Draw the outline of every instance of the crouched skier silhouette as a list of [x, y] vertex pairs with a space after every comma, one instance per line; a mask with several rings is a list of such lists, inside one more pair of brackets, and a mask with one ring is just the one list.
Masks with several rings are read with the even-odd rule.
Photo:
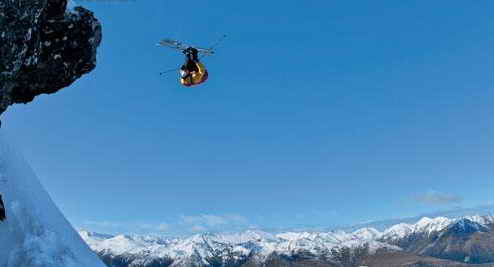
[[180, 69], [180, 78], [182, 85], [187, 86], [187, 87], [200, 84], [206, 81], [208, 77], [208, 73], [204, 65], [199, 61], [198, 52], [197, 48], [190, 47], [183, 51], [186, 56], [186, 61], [184, 65]]

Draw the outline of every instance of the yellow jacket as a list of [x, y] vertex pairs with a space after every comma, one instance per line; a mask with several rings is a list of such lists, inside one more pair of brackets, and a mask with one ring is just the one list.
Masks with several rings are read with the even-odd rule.
[[200, 84], [206, 81], [208, 77], [208, 73], [207, 70], [204, 65], [200, 62], [195, 62], [195, 63], [197, 67], [198, 71], [194, 71], [189, 74], [185, 79], [182, 76], [180, 79], [181, 84], [187, 87], [188, 87]]

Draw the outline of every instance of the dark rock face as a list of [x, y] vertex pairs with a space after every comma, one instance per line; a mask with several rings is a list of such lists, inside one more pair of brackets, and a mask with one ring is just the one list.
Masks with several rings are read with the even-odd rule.
[[414, 233], [391, 243], [400, 247], [406, 252], [416, 256], [433, 257], [437, 259], [443, 259], [457, 262], [477, 264], [494, 262], [494, 227], [487, 225], [482, 225], [467, 219], [462, 219], [450, 225], [442, 231], [429, 233]]
[[77, 7], [70, 12], [66, 12], [67, 0], [0, 0], [0, 114], [4, 112], [8, 106], [17, 103], [27, 103], [33, 100], [37, 95], [54, 93], [61, 89], [70, 85], [77, 79], [94, 69], [96, 65], [96, 50], [100, 43], [102, 36], [100, 24], [90, 11], [81, 7]]
[[462, 235], [467, 237], [472, 234], [479, 232], [489, 232], [489, 228], [478, 223], [472, 221], [468, 219], [462, 219], [457, 222], [451, 225], [445, 230], [445, 234], [450, 235], [462, 236]]
[[452, 225], [451, 225], [440, 234], [437, 239], [430, 243], [429, 246], [423, 248], [419, 253], [423, 255], [463, 262], [479, 264], [477, 263], [490, 263], [494, 262], [494, 233], [487, 227], [466, 219], [463, 219]]
[[[378, 251], [378, 252], [370, 256], [364, 260], [363, 266], [376, 267], [467, 267], [473, 265], [461, 263], [453, 261], [418, 255], [404, 252], [396, 251]], [[475, 265], [476, 267], [480, 267], [480, 265]], [[486, 267], [491, 265], [485, 265]]]

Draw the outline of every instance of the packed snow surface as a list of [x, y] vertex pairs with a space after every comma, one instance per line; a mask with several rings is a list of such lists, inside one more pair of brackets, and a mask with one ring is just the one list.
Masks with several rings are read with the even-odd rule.
[[15, 151], [0, 137], [0, 193], [3, 197], [7, 219], [0, 223], [0, 266], [5, 267], [88, 267], [103, 267], [103, 264], [84, 242], [54, 204], [40, 183], [31, 169], [19, 153]]

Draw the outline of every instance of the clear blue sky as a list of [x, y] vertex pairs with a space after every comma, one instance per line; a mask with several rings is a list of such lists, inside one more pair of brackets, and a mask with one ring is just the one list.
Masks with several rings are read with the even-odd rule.
[[[407, 216], [460, 206], [467, 207], [491, 203], [494, 183], [494, 53], [494, 1], [213, 1], [138, 1], [79, 2], [95, 12], [102, 22], [104, 33], [96, 70], [57, 94], [39, 97], [33, 104], [15, 106], [2, 116], [4, 132], [22, 151], [55, 201], [75, 226], [104, 231], [122, 231], [159, 230], [166, 234], [211, 230], [229, 230], [255, 226], [273, 228], [340, 225], [385, 218]], [[174, 73], [161, 78], [158, 73], [182, 64], [182, 54], [154, 46], [161, 38], [169, 37], [204, 46], [212, 43], [224, 33], [230, 36], [218, 49], [216, 55], [204, 60], [210, 71], [210, 80], [198, 88], [181, 88]]]

